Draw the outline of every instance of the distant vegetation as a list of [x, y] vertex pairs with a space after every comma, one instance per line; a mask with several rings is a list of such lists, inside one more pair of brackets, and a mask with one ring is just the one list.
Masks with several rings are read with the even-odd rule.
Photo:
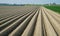
[[56, 13], [60, 13], [60, 5], [49, 5], [51, 6], [47, 5], [47, 7], [45, 4], [45, 7], [52, 10], [58, 12]]
[[0, 2], [0, 6], [26, 6], [23, 4], [1, 4]]
[[0, 3], [0, 6], [40, 6], [40, 4], [8, 4]]

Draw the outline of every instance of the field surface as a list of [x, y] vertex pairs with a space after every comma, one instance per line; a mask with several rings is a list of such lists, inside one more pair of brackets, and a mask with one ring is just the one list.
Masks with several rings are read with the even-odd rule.
[[60, 36], [60, 14], [57, 13], [51, 10], [41, 6], [0, 6], [0, 36]]

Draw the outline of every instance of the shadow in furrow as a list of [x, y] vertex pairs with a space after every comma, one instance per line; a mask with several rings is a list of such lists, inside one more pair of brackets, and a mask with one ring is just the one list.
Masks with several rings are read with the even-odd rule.
[[[10, 21], [8, 21], [0, 26], [1, 29], [0, 29], [0, 31], [7, 27], [7, 26], [11, 25], [13, 23], [18, 20], [19, 18], [23, 17], [25, 14], [23, 14], [24, 15], [18, 16], [15, 18], [10, 20]], [[26, 13], [27, 14], [27, 13]]]
[[58, 36], [58, 35], [52, 24], [53, 23], [51, 23], [49, 18], [45, 12], [44, 10], [44, 12], [46, 15], [51, 25], [56, 33], [57, 36]]
[[16, 30], [16, 27], [28, 17], [32, 12], [27, 16], [27, 15], [23, 17], [25, 18], [21, 18], [19, 22], [18, 20], [18, 22], [13, 24], [2, 30], [0, 36], [8, 36], [15, 28]]
[[[21, 35], [36, 12], [35, 11], [33, 15], [31, 13], [30, 18], [28, 19], [29, 16], [26, 18], [27, 20], [25, 20], [21, 23], [21, 28], [20, 25], [11, 33], [12, 34], [12, 36], [21, 36]], [[15, 30], [18, 30], [15, 32]], [[13, 32], [15, 32], [14, 34]], [[32, 15], [32, 16], [31, 15]], [[18, 29], [19, 28], [19, 29]], [[12, 33], [13, 33], [13, 34]], [[9, 36], [10, 36], [10, 35]]]
[[[42, 28], [42, 33], [43, 31], [42, 35], [45, 36], [47, 36], [44, 23], [43, 19], [44, 21], [43, 14], [42, 12], [41, 14], [41, 18]], [[42, 9], [40, 10], [43, 12], [44, 12]]]
[[[7, 27], [8, 29], [1, 33], [0, 35], [3, 36], [8, 36], [9, 32], [10, 33], [15, 29], [16, 29], [17, 26], [27, 18], [30, 14], [29, 15], [25, 17], [19, 21], [13, 26], [9, 28], [8, 27], [10, 26]], [[4, 30], [3, 28], [2, 32]]]

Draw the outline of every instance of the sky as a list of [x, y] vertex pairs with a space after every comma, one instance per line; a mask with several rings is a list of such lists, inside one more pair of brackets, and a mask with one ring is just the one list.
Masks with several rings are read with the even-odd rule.
[[13, 4], [44, 4], [51, 3], [55, 3], [60, 4], [60, 0], [0, 0], [0, 3], [4, 3]]

